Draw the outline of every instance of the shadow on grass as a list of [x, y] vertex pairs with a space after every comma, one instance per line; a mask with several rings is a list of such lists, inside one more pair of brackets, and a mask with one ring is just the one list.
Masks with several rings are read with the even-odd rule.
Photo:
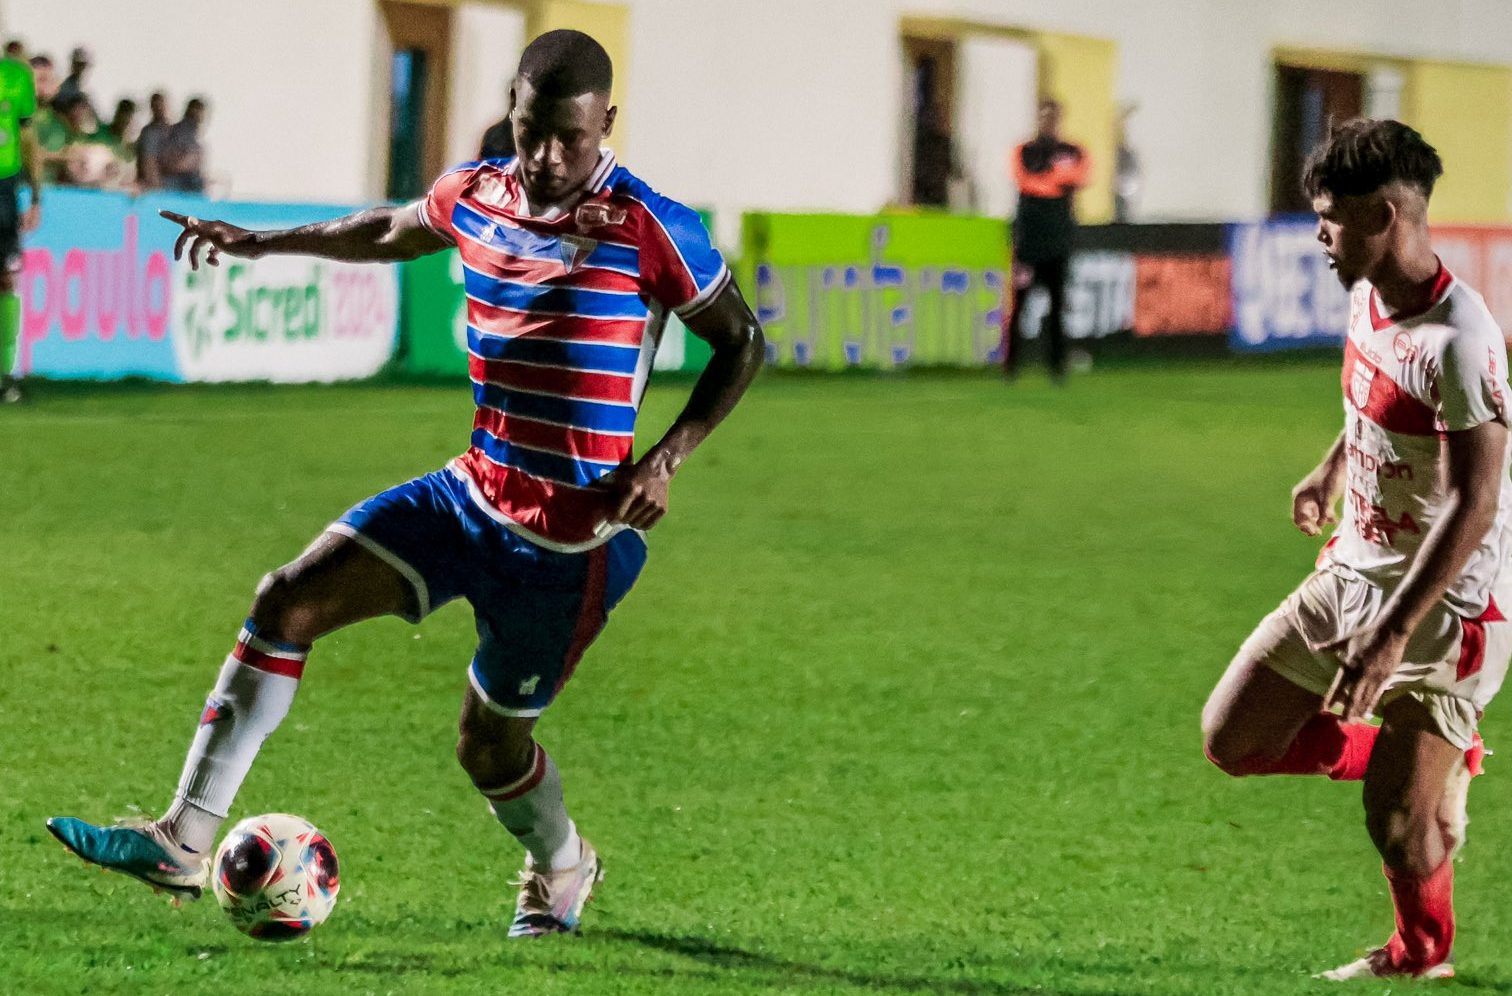
[[593, 931], [594, 939], [623, 941], [691, 959], [724, 970], [748, 970], [781, 975], [792, 981], [849, 985], [854, 987], [921, 993], [986, 994], [990, 996], [1014, 996], [1027, 993], [1053, 993], [1065, 996], [1119, 996], [1116, 990], [1084, 988], [1064, 988], [1048, 989], [1042, 986], [1023, 986], [999, 982], [879, 973], [845, 968], [834, 968], [780, 958], [695, 936], [666, 934], [649, 931], [599, 927]]

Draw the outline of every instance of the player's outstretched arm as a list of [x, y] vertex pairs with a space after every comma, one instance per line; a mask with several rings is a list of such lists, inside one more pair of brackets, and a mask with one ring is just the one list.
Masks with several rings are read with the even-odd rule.
[[1295, 525], [1307, 536], [1318, 536], [1324, 526], [1336, 523], [1334, 505], [1342, 493], [1345, 473], [1345, 436], [1342, 430], [1320, 464], [1292, 490], [1292, 516]]
[[733, 409], [763, 364], [765, 344], [760, 326], [733, 280], [707, 305], [684, 321], [691, 332], [711, 345], [714, 354], [696, 382], [687, 404], [663, 437], [635, 465], [601, 480], [600, 484], [614, 491], [618, 500], [612, 519], [646, 530], [667, 512], [669, 480], [690, 454]]
[[423, 225], [414, 204], [373, 208], [328, 221], [285, 230], [253, 231], [222, 221], [201, 219], [163, 210], [161, 216], [183, 228], [174, 246], [174, 259], [188, 257], [192, 269], [197, 269], [202, 257], [210, 265], [218, 265], [220, 254], [253, 259], [272, 254], [307, 255], [351, 262], [386, 262], [407, 260], [448, 248], [450, 244]]

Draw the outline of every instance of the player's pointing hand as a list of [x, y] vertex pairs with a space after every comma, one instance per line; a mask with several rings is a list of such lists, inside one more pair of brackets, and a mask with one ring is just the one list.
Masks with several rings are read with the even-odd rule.
[[262, 255], [255, 233], [222, 221], [204, 220], [164, 210], [159, 215], [183, 228], [174, 246], [174, 260], [185, 258], [186, 253], [192, 269], [197, 270], [201, 256], [201, 249], [205, 250], [204, 261], [210, 265], [219, 265], [219, 257], [222, 252], [238, 257], [255, 258]]

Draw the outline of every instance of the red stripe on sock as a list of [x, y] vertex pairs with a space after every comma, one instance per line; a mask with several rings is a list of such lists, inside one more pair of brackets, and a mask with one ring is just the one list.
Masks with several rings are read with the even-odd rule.
[[524, 780], [504, 789], [480, 790], [487, 799], [494, 802], [507, 802], [523, 796], [537, 787], [544, 777], [546, 770], [546, 755], [543, 749], [537, 744], [535, 755], [535, 761], [532, 771]]
[[1453, 909], [1453, 862], [1448, 858], [1434, 871], [1422, 879], [1382, 866], [1389, 884], [1395, 910], [1396, 930], [1385, 948], [1391, 967], [1396, 971], [1419, 974], [1449, 959], [1455, 934], [1455, 919]]
[[266, 672], [296, 679], [301, 679], [305, 664], [303, 660], [268, 655], [254, 649], [244, 642], [239, 642], [234, 648], [232, 656], [242, 664]]

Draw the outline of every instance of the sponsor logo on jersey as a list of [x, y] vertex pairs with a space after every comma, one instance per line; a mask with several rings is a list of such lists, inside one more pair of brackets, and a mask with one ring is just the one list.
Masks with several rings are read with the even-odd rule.
[[590, 201], [579, 206], [574, 213], [574, 222], [580, 230], [584, 229], [619, 225], [624, 223], [628, 213], [623, 209], [601, 201]]

